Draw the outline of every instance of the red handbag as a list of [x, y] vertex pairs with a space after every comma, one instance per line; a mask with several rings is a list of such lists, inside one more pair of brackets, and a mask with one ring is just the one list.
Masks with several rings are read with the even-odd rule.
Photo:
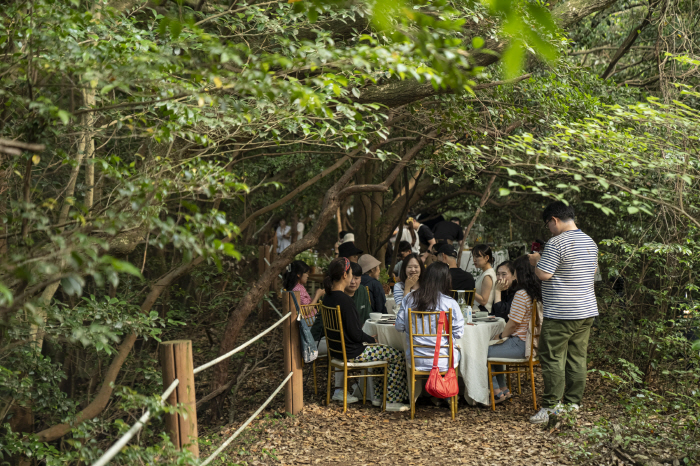
[[[445, 311], [441, 311], [438, 322], [436, 344], [433, 366], [425, 386], [426, 390], [429, 394], [438, 398], [448, 398], [456, 396], [459, 391], [457, 376], [454, 368], [451, 364], [444, 378], [440, 375], [439, 365], [438, 363], [439, 359], [441, 342], [443, 326], [446, 321]], [[451, 343], [449, 349], [451, 355], [453, 350]]]

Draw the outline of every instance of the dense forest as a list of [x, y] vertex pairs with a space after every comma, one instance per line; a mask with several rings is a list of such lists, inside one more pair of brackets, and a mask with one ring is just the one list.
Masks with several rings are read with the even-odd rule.
[[[276, 279], [295, 257], [311, 249], [330, 256], [340, 228], [354, 233], [356, 246], [384, 261], [392, 233], [411, 211], [474, 219], [490, 242], [501, 245], [525, 244], [545, 235], [540, 217], [543, 206], [555, 198], [575, 205], [578, 224], [599, 244], [601, 281], [595, 286], [601, 315], [590, 343], [589, 368], [604, 389], [612, 413], [589, 425], [560, 425], [560, 447], [577, 464], [693, 464], [700, 460], [700, 310], [697, 275], [700, 265], [700, 2], [693, 0], [448, 1], [444, 0], [259, 1], [237, 0], [8, 0], [0, 13], [0, 316], [0, 463], [24, 465], [91, 464], [148, 406], [157, 416], [111, 464], [198, 464], [194, 458], [175, 449], [163, 432], [158, 342], [191, 338], [200, 363], [227, 352], [273, 322], [266, 299], [279, 306]], [[204, 373], [197, 386], [200, 435], [205, 446], [225, 424], [239, 422], [246, 403], [259, 400], [240, 388], [254, 378], [276, 386], [284, 376], [266, 368], [282, 357], [275, 342], [264, 342]], [[307, 230], [266, 267], [259, 267], [260, 246], [269, 244], [280, 218]], [[233, 451], [218, 464], [244, 463]]]

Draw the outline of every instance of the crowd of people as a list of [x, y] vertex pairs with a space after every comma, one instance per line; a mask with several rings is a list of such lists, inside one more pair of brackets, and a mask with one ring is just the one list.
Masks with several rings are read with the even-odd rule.
[[[431, 229], [412, 218], [408, 219], [401, 235], [396, 230], [394, 240], [397, 264], [389, 269], [394, 280], [393, 293], [396, 309], [396, 330], [408, 335], [408, 310], [452, 312], [453, 339], [461, 339], [464, 333], [465, 322], [453, 290], [474, 290], [474, 306], [506, 321], [505, 327], [488, 350], [488, 356], [495, 358], [525, 358], [529, 348], [526, 343], [532, 316], [532, 304], [535, 300], [543, 305], [543, 318], [540, 323], [539, 340], [536, 344], [545, 386], [541, 401], [542, 409], [529, 420], [534, 423], [547, 422], [550, 414], [561, 410], [564, 405], [576, 410], [580, 405], [585, 387], [587, 343], [597, 308], [593, 287], [598, 255], [596, 243], [575, 225], [573, 208], [560, 200], [547, 206], [542, 215], [544, 226], [552, 235], [542, 253], [534, 252], [494, 266], [494, 256], [489, 245], [477, 244], [471, 248], [474, 264], [481, 272], [477, 279], [457, 265], [458, 249], [455, 244], [464, 238], [458, 219], [440, 222]], [[379, 278], [382, 262], [356, 247], [353, 235], [343, 232], [336, 246], [337, 258], [331, 261], [325, 273], [323, 287], [310, 297], [305, 288], [310, 267], [301, 261], [291, 263], [285, 275], [285, 289], [300, 292], [301, 304], [316, 304], [321, 300], [326, 307], [340, 307], [348, 362], [388, 361], [387, 411], [408, 411], [407, 363], [411, 356], [389, 346], [378, 343], [376, 335], [367, 335], [362, 329], [371, 312], [387, 314], [386, 296]], [[493, 377], [495, 403], [501, 403], [512, 396], [502, 374]], [[325, 343], [322, 319], [317, 318], [310, 330], [322, 347]], [[334, 400], [343, 401], [342, 373], [336, 373]], [[419, 358], [416, 369], [430, 371], [432, 358]], [[417, 337], [413, 344], [435, 346], [435, 337]], [[416, 355], [432, 357], [434, 350], [430, 348], [415, 348]], [[382, 381], [375, 383], [376, 398], [381, 400]], [[358, 401], [356, 394], [347, 394], [348, 404]], [[460, 352], [456, 350], [453, 356], [455, 366], [459, 364]], [[442, 358], [440, 369], [446, 370], [447, 359]]]

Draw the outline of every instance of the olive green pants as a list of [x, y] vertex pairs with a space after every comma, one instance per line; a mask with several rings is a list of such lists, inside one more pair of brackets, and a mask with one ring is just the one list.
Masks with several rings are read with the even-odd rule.
[[541, 363], [544, 382], [544, 394], [542, 399], [541, 406], [547, 408], [552, 408], [561, 400], [566, 404], [575, 403], [580, 405], [584, 394], [587, 370], [587, 349], [590, 332], [594, 317], [577, 320], [564, 320], [544, 318], [541, 331], [538, 348], [539, 359]]

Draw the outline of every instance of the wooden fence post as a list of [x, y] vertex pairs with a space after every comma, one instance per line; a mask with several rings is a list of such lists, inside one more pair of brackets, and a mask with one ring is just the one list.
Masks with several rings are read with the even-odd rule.
[[[291, 378], [287, 383], [285, 387], [285, 411], [293, 415], [299, 414], [303, 407], [303, 379], [300, 340], [298, 325], [296, 320], [297, 314], [291, 292], [283, 292], [283, 315], [291, 311], [291, 316], [282, 324], [283, 330], [283, 347], [284, 355], [285, 377], [290, 371], [294, 372]], [[297, 302], [300, 303], [300, 297], [299, 292], [293, 292], [296, 296]]]
[[164, 388], [169, 387], [176, 378], [180, 383], [167, 400], [167, 404], [173, 406], [181, 403], [186, 410], [186, 417], [180, 414], [166, 415], [165, 422], [167, 431], [173, 444], [180, 450], [186, 445], [188, 450], [192, 452], [197, 459], [199, 455], [196, 407], [196, 400], [193, 368], [192, 345], [190, 340], [178, 340], [160, 343], [160, 359], [162, 370]]

